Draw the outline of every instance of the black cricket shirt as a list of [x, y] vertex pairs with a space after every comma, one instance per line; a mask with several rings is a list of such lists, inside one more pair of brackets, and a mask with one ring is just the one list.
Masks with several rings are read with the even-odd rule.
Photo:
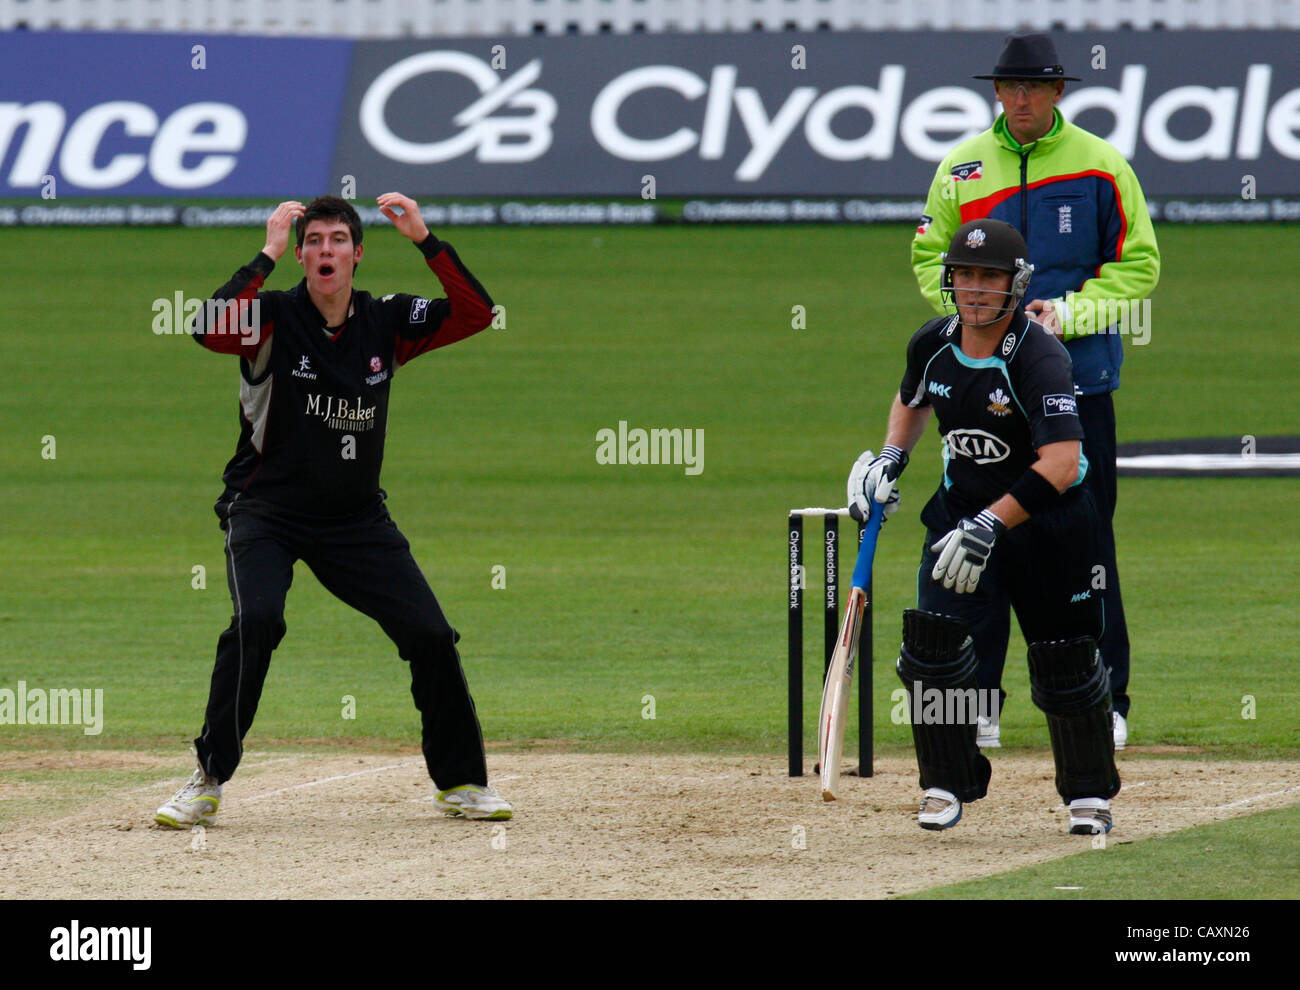
[[235, 303], [220, 312], [200, 312], [192, 332], [199, 343], [211, 350], [240, 355], [240, 439], [223, 475], [226, 488], [221, 500], [252, 498], [309, 516], [341, 516], [363, 509], [378, 499], [391, 381], [397, 369], [421, 353], [461, 340], [489, 326], [494, 303], [448, 244], [431, 236], [418, 246], [448, 297], [434, 300], [400, 293], [379, 298], [355, 289], [344, 326], [330, 329], [310, 298], [305, 279], [290, 291], [259, 291], [275, 263], [261, 252], [212, 297]]
[[[906, 370], [899, 391], [901, 402], [913, 408], [932, 405], [943, 440], [943, 489], [962, 503], [983, 508], [998, 500], [1037, 459], [1037, 448], [1049, 443], [1083, 439], [1068, 351], [1058, 340], [1021, 310], [1016, 313], [990, 358], [970, 358], [960, 349], [961, 331], [959, 316], [939, 317], [924, 324], [908, 342]], [[1080, 452], [1079, 476], [1072, 485], [1078, 485], [1087, 473], [1087, 461]]]

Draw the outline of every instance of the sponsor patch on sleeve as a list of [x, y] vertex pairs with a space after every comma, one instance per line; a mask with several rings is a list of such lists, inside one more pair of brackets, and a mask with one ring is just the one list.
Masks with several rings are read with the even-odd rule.
[[923, 235], [927, 233], [933, 221], [932, 217], [928, 215], [922, 214], [920, 218], [920, 222], [916, 230], [917, 234]]
[[965, 181], [974, 180], [982, 178], [982, 160], [979, 160], [956, 165], [951, 168], [951, 174], [953, 181]]
[[1077, 415], [1077, 406], [1074, 395], [1058, 394], [1050, 394], [1043, 397], [1044, 415], [1048, 416], [1061, 415]]
[[428, 307], [430, 303], [429, 299], [417, 298], [412, 301], [412, 307], [409, 322], [413, 324], [425, 322]]

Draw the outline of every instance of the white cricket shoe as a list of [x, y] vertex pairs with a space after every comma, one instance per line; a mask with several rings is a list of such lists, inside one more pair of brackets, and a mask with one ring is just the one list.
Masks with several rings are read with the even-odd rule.
[[1000, 723], [984, 716], [977, 716], [977, 730], [976, 743], [979, 748], [1001, 748], [1000, 737]]
[[475, 820], [506, 820], [512, 817], [512, 806], [502, 798], [493, 787], [468, 784], [451, 788], [438, 793], [434, 804], [447, 815]]
[[918, 823], [922, 828], [930, 830], [939, 830], [948, 828], [954, 825], [960, 820], [962, 811], [961, 803], [954, 794], [944, 789], [931, 787], [926, 790], [918, 812]]
[[174, 829], [187, 829], [196, 825], [210, 826], [215, 820], [223, 787], [215, 777], [208, 776], [202, 768], [198, 768], [187, 782], [156, 813], [155, 822]]
[[1112, 817], [1109, 800], [1102, 798], [1082, 798], [1071, 801], [1069, 805], [1070, 817], [1069, 830], [1070, 834], [1083, 835], [1092, 835], [1109, 832], [1112, 827]]
[[1116, 712], [1113, 719], [1113, 729], [1114, 747], [1116, 751], [1123, 751], [1126, 747], [1128, 735], [1127, 722], [1125, 717]]

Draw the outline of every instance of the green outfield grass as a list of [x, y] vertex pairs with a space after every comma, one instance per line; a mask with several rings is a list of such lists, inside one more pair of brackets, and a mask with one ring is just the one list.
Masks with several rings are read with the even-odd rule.
[[1295, 848], [1295, 837], [1300, 828], [1300, 806], [1295, 805], [1242, 818], [1183, 830], [1172, 835], [1134, 843], [1111, 840], [1103, 846], [1057, 860], [969, 882], [932, 889], [900, 899], [1046, 900], [1151, 899], [1156, 878], [1159, 897], [1184, 900], [1293, 899], [1300, 897], [1300, 861], [1282, 851]]
[[[670, 228], [642, 229], [472, 229], [447, 234], [507, 313], [507, 327], [422, 358], [400, 372], [394, 384], [384, 479], [392, 511], [462, 638], [461, 649], [488, 740], [513, 746], [543, 740], [589, 749], [785, 751], [785, 510], [796, 505], [842, 503], [844, 474], [862, 447], [878, 445], [909, 335], [927, 316], [907, 268], [908, 228]], [[151, 330], [153, 299], [208, 294], [261, 246], [258, 230], [7, 230], [0, 253], [13, 287], [0, 321], [12, 378], [1, 394], [0, 685], [104, 688], [105, 729], [92, 737], [73, 727], [0, 726], [7, 747], [184, 747], [200, 726], [216, 638], [230, 617], [220, 534], [210, 507], [237, 434], [236, 362]], [[1209, 757], [1296, 757], [1297, 553], [1300, 501], [1295, 480], [1122, 480], [1117, 527], [1134, 654], [1132, 742], [1193, 748]], [[1295, 433], [1296, 334], [1278, 314], [1299, 286], [1290, 227], [1161, 228], [1165, 274], [1154, 301], [1151, 343], [1129, 349], [1118, 404], [1120, 440]], [[254, 733], [258, 743], [300, 739], [413, 744], [418, 730], [404, 668], [377, 627], [331, 599], [300, 564]], [[904, 507], [882, 536], [876, 568], [876, 731], [883, 752], [911, 745], [906, 727], [890, 721], [891, 663], [903, 608], [914, 603], [920, 508], [938, 477], [938, 439], [930, 433], [903, 482]], [[633, 426], [704, 429], [704, 473], [692, 478], [680, 467], [598, 465], [595, 433], [622, 420]], [[371, 230], [357, 283], [373, 292], [438, 290], [415, 250], [389, 229]], [[1009, 747], [1046, 748], [1044, 721], [1030, 703], [1021, 641], [1013, 641], [1003, 739]], [[808, 621], [807, 707], [815, 710], [820, 621]], [[286, 257], [269, 287], [292, 287], [299, 271]], [[207, 568], [207, 590], [191, 589], [194, 566]], [[57, 459], [41, 459], [43, 436], [56, 437]], [[794, 306], [806, 307], [807, 329], [791, 329]], [[344, 694], [356, 698], [356, 719], [340, 717]], [[491, 588], [494, 566], [505, 567], [506, 590]], [[808, 571], [820, 569], [813, 525]], [[1257, 717], [1241, 717], [1249, 694]], [[641, 716], [652, 694], [656, 718]]]

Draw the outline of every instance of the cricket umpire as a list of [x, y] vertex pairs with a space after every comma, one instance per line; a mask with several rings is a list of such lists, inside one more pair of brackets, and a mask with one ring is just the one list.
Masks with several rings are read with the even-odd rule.
[[[945, 312], [941, 295], [942, 254], [959, 225], [988, 216], [1015, 226], [1026, 240], [1034, 266], [1026, 311], [1063, 340], [1072, 360], [1085, 455], [1091, 467], [1087, 482], [1099, 509], [1102, 555], [1096, 585], [1104, 603], [1103, 657], [1111, 675], [1115, 706], [1114, 735], [1118, 749], [1126, 745], [1130, 648], [1117, 568], [1113, 524], [1117, 491], [1114, 392], [1119, 386], [1128, 308], [1149, 296], [1159, 280], [1160, 255], [1144, 196], [1131, 166], [1111, 144], [1063, 119], [1057, 107], [1068, 80], [1050, 37], [1042, 34], [1010, 35], [992, 73], [974, 78], [991, 79], [1003, 111], [989, 129], [957, 145], [938, 166], [912, 246], [912, 262], [920, 290], [937, 312]], [[999, 687], [1010, 628], [990, 629], [986, 641], [977, 637], [981, 687]], [[1119, 323], [1107, 326], [1092, 317], [1109, 302], [1121, 302]], [[996, 723], [981, 743], [997, 746]]]
[[[904, 376], [891, 408], [882, 454], [860, 456], [848, 480], [849, 504], [865, 515], [873, 498], [891, 512], [898, 508], [897, 482], [933, 412], [945, 444], [942, 482], [920, 514], [927, 530], [918, 577], [918, 608], [905, 611], [898, 671], [912, 702], [913, 734], [924, 795], [917, 821], [925, 829], [955, 826], [966, 803], [986, 796], [991, 766], [976, 744], [977, 720], [968, 703], [958, 716], [948, 699], [976, 697], [979, 640], [1008, 623], [1013, 608], [1027, 643], [1033, 701], [1046, 713], [1059, 795], [1069, 807], [1069, 832], [1093, 834], [1111, 830], [1110, 800], [1121, 786], [1114, 760], [1110, 683], [1096, 646], [1103, 627], [1101, 602], [1091, 589], [1092, 570], [1100, 552], [1100, 520], [1085, 478], [1089, 470], [1067, 350], [1020, 308], [1033, 272], [1022, 236], [1009, 223], [983, 218], [959, 226], [944, 257], [940, 288], [957, 313], [926, 322], [909, 340]], [[930, 698], [945, 699], [935, 713]]]
[[[361, 219], [349, 202], [333, 196], [280, 204], [268, 221], [266, 246], [217, 291], [191, 331], [202, 347], [240, 358], [240, 435], [215, 507], [225, 538], [227, 575], [235, 613], [219, 640], [204, 724], [195, 744], [199, 766], [192, 777], [156, 814], [156, 822], [178, 829], [211, 822], [218, 810], [222, 785], [236, 772], [273, 652], [285, 633], [284, 607], [296, 560], [302, 559], [330, 593], [378, 622], [410, 667], [412, 696], [422, 718], [422, 749], [441, 811], [474, 819], [510, 819], [513, 809], [488, 783], [482, 734], [456, 646], [458, 638], [388, 512], [380, 482], [391, 381], [398, 369], [423, 352], [461, 341], [491, 324], [493, 302], [451, 247], [430, 234], [414, 201], [396, 192], [377, 197], [380, 210], [416, 247], [448, 297], [434, 300], [399, 293], [378, 299], [352, 286], [363, 252]], [[285, 249], [296, 221], [296, 256], [305, 276], [291, 292], [261, 289]]]

